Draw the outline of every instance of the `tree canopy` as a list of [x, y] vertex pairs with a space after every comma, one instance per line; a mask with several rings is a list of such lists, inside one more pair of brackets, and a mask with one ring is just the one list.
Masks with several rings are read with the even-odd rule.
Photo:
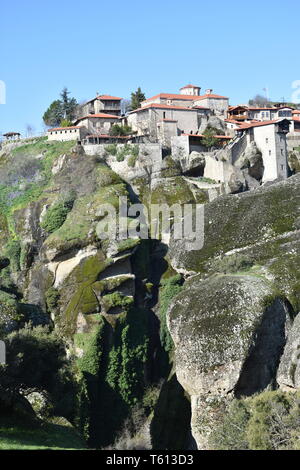
[[258, 94], [257, 95], [253, 97], [253, 98], [249, 100], [249, 105], [252, 106], [266, 106], [271, 105], [271, 104], [270, 100], [266, 97], [262, 95]]
[[131, 102], [130, 106], [131, 110], [134, 110], [139, 108], [142, 101], [143, 101], [146, 99], [145, 95], [142, 91], [140, 87], [137, 88], [136, 92], [131, 93]]
[[78, 104], [75, 98], [69, 97], [70, 93], [66, 87], [65, 87], [60, 94], [60, 98], [52, 102], [44, 114], [43, 119], [44, 123], [48, 126], [61, 126], [63, 122], [71, 122], [75, 119], [75, 114]]
[[208, 148], [219, 147], [220, 143], [219, 139], [214, 136], [218, 135], [222, 135], [223, 133], [222, 131], [216, 128], [208, 126], [203, 133], [203, 137], [201, 141], [201, 144]]

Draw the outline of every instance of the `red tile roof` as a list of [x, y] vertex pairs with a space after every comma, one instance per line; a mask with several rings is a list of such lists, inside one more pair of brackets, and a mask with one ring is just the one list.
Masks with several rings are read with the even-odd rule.
[[161, 93], [145, 100], [143, 101], [145, 102], [150, 101], [157, 98], [167, 99], [182, 100], [193, 101], [197, 98], [199, 98], [199, 96], [197, 95], [189, 95], [175, 94]]
[[123, 99], [121, 98], [108, 95], [100, 95], [99, 97], [99, 94], [96, 98], [99, 100], [103, 100], [116, 101], [120, 101]]
[[192, 109], [199, 109], [204, 110], [208, 110], [211, 109], [203, 106], [193, 106]]
[[102, 138], [119, 139], [127, 139], [132, 138], [128, 135], [129, 136], [114, 136], [107, 134], [89, 134], [91, 135], [87, 135], [86, 138], [93, 137]]
[[213, 99], [228, 99], [228, 97], [223, 96], [215, 94], [208, 94], [200, 96], [199, 96], [194, 100], [196, 101], [210, 98]]
[[[215, 138], [231, 140], [234, 137], [223, 135], [214, 135]], [[197, 137], [201, 138], [206, 136], [202, 134], [187, 134], [185, 133], [180, 135], [195, 137]]]
[[260, 122], [242, 123], [240, 125], [239, 129], [243, 130], [246, 129], [255, 127], [259, 127], [269, 125], [275, 124], [280, 122], [284, 120], [285, 119], [275, 119], [277, 120], [264, 121]]
[[76, 122], [76, 123], [82, 120], [90, 118], [96, 118], [111, 119], [115, 119], [117, 120], [121, 117], [117, 116], [103, 113], [98, 113], [100, 114], [91, 114], [77, 119]]
[[294, 110], [293, 109], [292, 114], [300, 114], [300, 110]]
[[251, 110], [256, 111], [254, 110], [261, 111], [269, 111], [267, 110], [275, 111], [283, 109], [294, 109], [289, 106], [272, 107], [251, 107], [251, 106], [247, 109]]
[[83, 127], [81, 126], [68, 126], [66, 127], [60, 127], [48, 129], [48, 131], [46, 132], [55, 131], [67, 130], [74, 129], [79, 129]]
[[201, 87], [190, 84], [187, 85], [182, 87], [181, 86], [180, 90], [190, 88], [195, 88], [200, 89]]
[[135, 113], [136, 112], [140, 112], [149, 109], [153, 108], [164, 109], [176, 110], [193, 111], [197, 111], [197, 109], [206, 109], [208, 108], [200, 107], [185, 107], [161, 104], [162, 103], [152, 103], [148, 105], [147, 105], [130, 112], [129, 114]]
[[229, 106], [228, 110], [231, 111], [235, 110], [236, 109], [243, 109], [245, 110], [249, 109], [248, 106], [238, 105], [236, 106]]
[[223, 121], [235, 124], [239, 124], [238, 125], [242, 123], [239, 121], [238, 121], [231, 119], [226, 119]]

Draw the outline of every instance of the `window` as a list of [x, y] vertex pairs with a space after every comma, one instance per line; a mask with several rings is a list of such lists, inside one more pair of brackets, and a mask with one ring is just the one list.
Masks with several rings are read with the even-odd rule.
[[266, 144], [268, 144], [269, 140], [270, 139], [266, 138]]
[[283, 149], [281, 149], [281, 155], [283, 155]]
[[166, 117], [166, 112], [163, 112], [163, 119], [167, 118]]
[[272, 153], [270, 149], [269, 151], [269, 155], [273, 154]]
[[284, 165], [281, 165], [281, 170], [284, 170]]

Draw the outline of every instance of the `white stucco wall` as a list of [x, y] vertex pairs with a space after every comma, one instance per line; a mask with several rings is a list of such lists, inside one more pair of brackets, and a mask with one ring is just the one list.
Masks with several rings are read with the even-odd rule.
[[262, 153], [264, 168], [263, 182], [272, 181], [278, 178], [287, 178], [288, 174], [287, 155], [287, 146], [285, 134], [277, 133], [277, 125], [265, 125], [267, 126], [255, 127], [253, 130], [254, 139], [259, 149]]
[[81, 129], [61, 129], [63, 130], [52, 131], [47, 133], [48, 135], [48, 140], [64, 141], [79, 140], [82, 138], [83, 133]]

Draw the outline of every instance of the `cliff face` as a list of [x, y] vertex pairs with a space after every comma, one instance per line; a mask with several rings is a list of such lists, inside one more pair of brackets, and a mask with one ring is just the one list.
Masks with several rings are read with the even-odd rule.
[[179, 243], [172, 246], [168, 254], [174, 268], [197, 273], [186, 282], [182, 291], [173, 301], [168, 312], [168, 325], [175, 344], [176, 368], [179, 381], [192, 398], [192, 422], [193, 434], [200, 448], [208, 448], [208, 437], [222, 415], [222, 411], [234, 397], [248, 396], [279, 386], [285, 390], [298, 389], [299, 348], [298, 317], [294, 320], [300, 306], [299, 288], [300, 274], [300, 238], [299, 234], [300, 176], [295, 176], [286, 181], [240, 195], [222, 197], [207, 205], [205, 215], [205, 241], [203, 249], [198, 252], [188, 252], [182, 249]]
[[[127, 443], [121, 440], [115, 445], [139, 448], [189, 448], [193, 446], [190, 428], [199, 448], [207, 448], [209, 432], [232, 398], [256, 393], [275, 386], [298, 388], [297, 325], [292, 322], [300, 306], [299, 251], [299, 176], [249, 193], [219, 197], [222, 189], [211, 181], [184, 176], [179, 165], [167, 156], [159, 168], [155, 159], [152, 168], [134, 148], [122, 161], [120, 176], [111, 167], [117, 170], [119, 162], [109, 153], [98, 156], [87, 155], [71, 142], [62, 143], [39, 140], [25, 145], [5, 146], [0, 153], [0, 269], [0, 329], [8, 344], [10, 365], [0, 377], [0, 407], [27, 410], [31, 407], [44, 419], [62, 415], [79, 430], [90, 446], [97, 447], [112, 445], [118, 435], [127, 436]], [[141, 202], [149, 209], [150, 204], [205, 203], [205, 243], [201, 250], [189, 252], [181, 242], [116, 237], [101, 241], [96, 226], [105, 219], [98, 209], [109, 202], [118, 212], [120, 196], [129, 202]], [[35, 361], [42, 342], [45, 346], [45, 354], [39, 363], [40, 375], [34, 376], [25, 360], [31, 350]], [[44, 379], [44, 367], [56, 350], [61, 362], [51, 364], [53, 381]], [[40, 412], [32, 394], [37, 392], [48, 411]], [[18, 368], [25, 370], [22, 384], [16, 379]], [[142, 442], [137, 442], [137, 435], [143, 435]]]

